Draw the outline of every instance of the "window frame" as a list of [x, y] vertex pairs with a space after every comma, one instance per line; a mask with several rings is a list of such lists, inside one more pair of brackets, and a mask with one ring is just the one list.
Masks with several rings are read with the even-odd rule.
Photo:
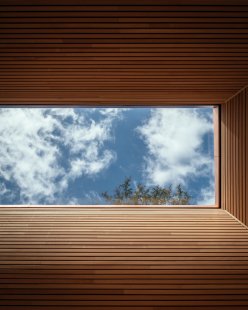
[[221, 181], [220, 177], [221, 173], [221, 161], [220, 163], [221, 155], [221, 148], [220, 141], [221, 131], [220, 122], [221, 104], [212, 104], [192, 105], [188, 104], [178, 105], [169, 105], [165, 104], [161, 105], [117, 105], [85, 104], [52, 104], [48, 103], [38, 104], [23, 103], [21, 104], [0, 104], [0, 108], [47, 108], [51, 107], [62, 108], [85, 108], [100, 107], [105, 108], [116, 107], [121, 108], [125, 107], [129, 108], [136, 107], [166, 108], [182, 108], [213, 107], [213, 121], [214, 143], [214, 165], [215, 199], [215, 204], [211, 205], [145, 205], [78, 205], [0, 205], [0, 208], [9, 207], [25, 207], [29, 208], [40, 207], [59, 208], [63, 207], [86, 208], [97, 208], [101, 207], [120, 208], [163, 208], [169, 208], [173, 209], [188, 208], [206, 209], [210, 208], [221, 209]]

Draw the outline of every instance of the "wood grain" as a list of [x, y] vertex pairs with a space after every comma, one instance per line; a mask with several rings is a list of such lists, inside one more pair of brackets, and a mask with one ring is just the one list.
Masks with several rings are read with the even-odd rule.
[[48, 104], [115, 105], [147, 105], [221, 104], [241, 88], [248, 84], [248, 1], [169, 1], [109, 1], [103, 4], [97, 1], [7, 1], [1, 0], [0, 5], [0, 104], [29, 104]]
[[221, 113], [222, 117], [221, 118], [222, 128], [221, 132], [222, 146], [221, 164], [222, 168], [221, 178], [222, 188], [222, 208], [226, 210], [235, 216], [243, 223], [248, 224], [248, 213], [247, 209], [248, 201], [247, 191], [248, 187], [247, 170], [247, 161], [248, 153], [247, 149], [248, 141], [248, 122], [247, 103], [248, 105], [247, 96], [247, 88], [245, 88], [235, 95], [222, 106]]
[[7, 309], [110, 309], [231, 309], [247, 309], [248, 303], [248, 230], [225, 211], [218, 209], [182, 209], [159, 207], [146, 208], [142, 207], [64, 207], [1, 207], [0, 215], [0, 309]]

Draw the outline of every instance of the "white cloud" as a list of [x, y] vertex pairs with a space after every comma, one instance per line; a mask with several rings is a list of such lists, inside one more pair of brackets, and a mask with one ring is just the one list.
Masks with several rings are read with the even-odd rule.
[[212, 159], [202, 151], [203, 141], [203, 136], [213, 130], [211, 120], [207, 116], [200, 113], [197, 109], [181, 108], [168, 108], [166, 109], [153, 109], [150, 118], [141, 126], [137, 128], [138, 132], [148, 148], [148, 155], [144, 155], [145, 161], [145, 169], [144, 174], [148, 183], [161, 185], [171, 184], [174, 186], [180, 183], [185, 184], [188, 178], [211, 174], [212, 164]]
[[[43, 200], [46, 203], [54, 203], [56, 194], [66, 189], [69, 181], [83, 175], [92, 176], [107, 168], [115, 158], [115, 153], [110, 150], [104, 149], [104, 142], [111, 139], [111, 128], [113, 120], [118, 116], [117, 112], [101, 114], [102, 116], [98, 122], [94, 122], [89, 112], [87, 116], [77, 113], [75, 109], [69, 108], [54, 108], [50, 109], [40, 108], [2, 108], [0, 111], [0, 177], [8, 181], [13, 182], [18, 186], [20, 190], [21, 200], [25, 203], [35, 204]], [[66, 148], [68, 155], [66, 159], [66, 163], [61, 163], [63, 148]]]
[[10, 200], [14, 199], [15, 195], [15, 193], [8, 189], [7, 188], [4, 183], [0, 183], [0, 203], [6, 199]]
[[210, 180], [208, 187], [202, 188], [199, 196], [200, 196], [197, 202], [198, 205], [214, 205], [215, 203], [215, 191], [214, 180], [213, 176]]

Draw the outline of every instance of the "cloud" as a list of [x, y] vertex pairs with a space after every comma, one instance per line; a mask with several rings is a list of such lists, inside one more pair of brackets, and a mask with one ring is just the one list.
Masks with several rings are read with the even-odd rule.
[[14, 199], [16, 194], [15, 192], [10, 190], [11, 189], [7, 189], [6, 185], [4, 183], [0, 183], [0, 203], [2, 203], [5, 199], [9, 200], [13, 200]]
[[198, 205], [214, 205], [215, 203], [215, 191], [214, 182], [214, 178], [211, 178], [208, 186], [204, 188], [202, 188], [200, 194], [199, 193], [199, 198], [197, 202]]
[[[20, 202], [34, 204], [45, 203], [52, 203], [56, 202], [56, 195], [64, 191], [67, 187], [69, 182], [74, 179], [83, 175], [94, 176], [110, 165], [116, 159], [116, 154], [111, 150], [105, 149], [104, 144], [107, 140], [111, 139], [111, 127], [113, 122], [121, 112], [115, 111], [103, 113], [105, 109], [99, 109], [99, 119], [96, 123], [93, 118], [89, 109], [85, 109], [84, 114], [77, 109], [69, 108], [2, 108], [0, 111], [0, 177], [6, 181], [15, 184], [20, 190]], [[2, 186], [2, 192], [8, 189]]]
[[138, 133], [143, 140], [148, 150], [148, 154], [144, 156], [145, 163], [144, 170], [144, 176], [149, 184], [157, 184], [161, 186], [171, 184], [174, 186], [180, 183], [185, 185], [189, 177], [194, 178], [200, 176], [206, 176], [211, 174], [212, 164], [212, 159], [209, 155], [204, 153], [203, 146], [203, 139], [206, 134], [212, 132], [213, 129], [211, 120], [211, 116], [206, 113], [202, 113], [196, 108], [167, 108], [165, 109], [152, 109], [150, 117], [143, 125], [137, 128]]
[[70, 169], [68, 174], [68, 178], [74, 179], [80, 176], [82, 173], [88, 175], [93, 175], [98, 173], [109, 165], [116, 157], [114, 152], [109, 150], [104, 150], [104, 141], [111, 139], [111, 128], [113, 119], [107, 115], [101, 120], [97, 122], [91, 118], [81, 115], [73, 119], [73, 124], [63, 129], [63, 142], [65, 146], [69, 148], [70, 158]]

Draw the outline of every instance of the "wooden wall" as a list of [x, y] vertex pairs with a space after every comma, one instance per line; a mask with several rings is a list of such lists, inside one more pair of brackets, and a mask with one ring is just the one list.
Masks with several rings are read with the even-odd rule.
[[127, 1], [104, 1], [64, 0], [0, 0], [0, 103], [17, 104], [40, 104], [44, 103], [61, 104], [99, 104], [110, 105], [122, 104], [126, 105], [191, 104], [220, 104], [248, 83], [248, 0], [206, 0], [202, 1], [182, 0], [147, 1], [143, 0]]
[[112, 208], [38, 207], [22, 207], [0, 208], [0, 310], [242, 310], [248, 310], [248, 257], [247, 246], [248, 230], [223, 210], [217, 209], [178, 209], [133, 207], [129, 208]]
[[223, 105], [221, 107], [221, 169], [222, 171], [221, 176], [222, 208], [231, 213], [241, 221], [247, 225], [248, 223], [248, 166], [247, 162], [248, 154], [248, 88], [245, 88], [234, 96]]

